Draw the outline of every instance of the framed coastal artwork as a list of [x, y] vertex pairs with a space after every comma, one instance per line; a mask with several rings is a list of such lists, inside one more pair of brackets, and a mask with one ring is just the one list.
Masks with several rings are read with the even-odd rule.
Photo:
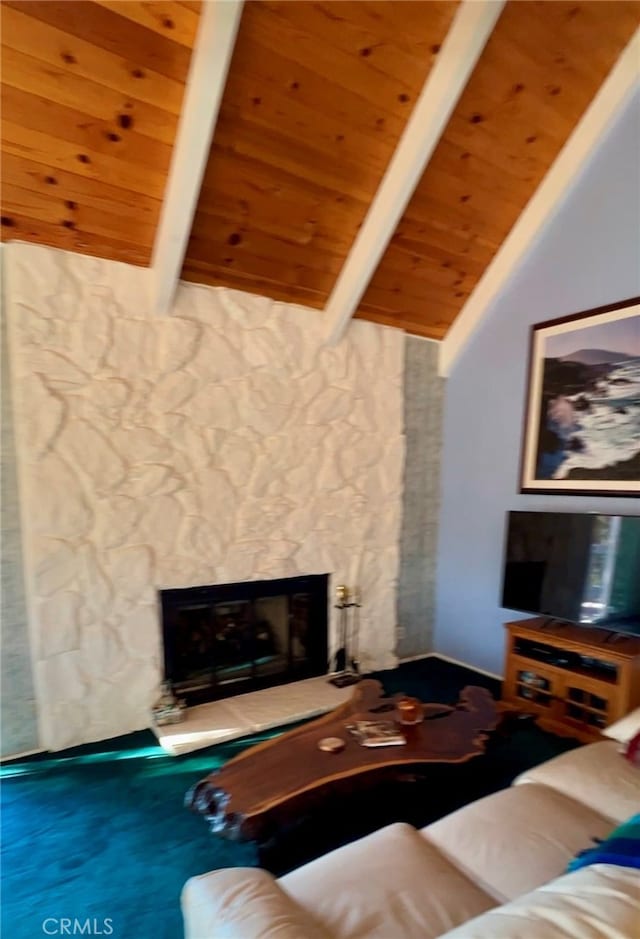
[[522, 492], [631, 496], [640, 495], [640, 297], [537, 325], [532, 327], [527, 412], [524, 431], [521, 486]]

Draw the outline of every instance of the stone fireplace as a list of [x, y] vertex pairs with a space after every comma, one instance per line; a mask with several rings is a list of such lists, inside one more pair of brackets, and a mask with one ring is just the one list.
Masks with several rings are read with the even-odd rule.
[[175, 692], [191, 705], [320, 675], [326, 672], [328, 652], [327, 623], [327, 594], [329, 574], [323, 574], [219, 585], [161, 590], [159, 596], [162, 623], [164, 679], [170, 681]]
[[[394, 666], [404, 457], [403, 393], [404, 339], [400, 331], [357, 320], [338, 347], [326, 346], [326, 324], [320, 312], [223, 289], [181, 284], [171, 316], [156, 317], [148, 310], [146, 270], [31, 245], [10, 244], [5, 250], [11, 286], [8, 314], [30, 650], [36, 695], [40, 747], [56, 750], [147, 728], [165, 668], [159, 595], [194, 585], [262, 583], [277, 579], [332, 575], [337, 581], [359, 589], [362, 599], [359, 656], [363, 671]], [[274, 636], [249, 640], [272, 645], [264, 656], [244, 658], [244, 670], [268, 682], [274, 661], [325, 671], [329, 657], [319, 645], [307, 661], [296, 656], [296, 637], [282, 639], [273, 625]], [[252, 598], [254, 625], [282, 616], [281, 591]], [[328, 603], [328, 651], [335, 652], [339, 636], [336, 610]], [[231, 606], [219, 619], [229, 627], [238, 608]], [[235, 668], [229, 642], [224, 669]], [[244, 675], [226, 687], [246, 685]]]

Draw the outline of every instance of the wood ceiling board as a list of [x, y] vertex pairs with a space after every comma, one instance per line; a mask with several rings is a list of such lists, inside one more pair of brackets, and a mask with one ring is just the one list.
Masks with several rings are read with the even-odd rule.
[[[410, 296], [400, 295], [396, 306], [404, 319], [424, 324], [427, 331], [434, 315], [443, 320], [446, 300], [447, 319], [452, 322], [482, 274], [465, 268], [465, 250], [453, 251], [457, 269], [468, 272], [463, 285], [452, 285], [446, 297], [439, 294], [440, 278], [429, 277], [428, 247], [447, 237], [447, 229], [453, 230], [454, 239], [447, 244], [453, 249], [461, 224], [469, 225], [467, 236], [468, 253], [485, 269], [543, 178], [640, 22], [640, 4], [622, 2], [544, 3], [511, 1], [506, 7], [398, 228], [399, 234], [411, 227], [414, 255], [421, 255], [420, 240], [425, 239], [425, 266], [420, 270], [421, 296], [416, 296], [416, 283], [412, 284]], [[390, 244], [362, 300], [359, 313], [363, 319], [387, 309], [404, 258], [396, 249], [397, 234]], [[467, 205], [460, 204], [461, 194], [470, 196]]]
[[190, 50], [184, 46], [128, 19], [87, 0], [2, 0], [2, 8], [7, 4], [24, 11], [29, 16], [119, 57], [130, 60], [132, 67], [148, 68], [180, 83], [185, 83], [190, 60]]
[[440, 263], [433, 263], [431, 259], [425, 262], [423, 257], [406, 251], [404, 255], [396, 258], [397, 262], [395, 268], [396, 277], [394, 285], [403, 284], [403, 296], [413, 296], [418, 299], [421, 297], [424, 286], [415, 288], [412, 283], [413, 279], [421, 281], [423, 272], [427, 272], [431, 289], [440, 292], [447, 292], [454, 288], [458, 290], [468, 290], [471, 283], [475, 281], [474, 275], [467, 269], [474, 266], [465, 263], [464, 267], [444, 266]]
[[53, 174], [50, 166], [2, 151], [2, 180], [5, 184], [9, 180], [18, 187], [46, 195], [54, 193], [61, 203], [70, 200], [103, 211], [116, 213], [119, 217], [127, 217], [127, 229], [133, 243], [140, 244], [140, 234], [137, 224], [153, 227], [157, 218], [160, 201], [137, 193], [134, 200], [130, 191], [102, 182], [98, 188], [94, 180], [72, 173], [56, 169]]
[[[230, 103], [226, 106], [223, 126], [234, 134], [240, 125], [259, 133], [273, 133], [276, 139], [291, 140], [290, 132], [279, 133], [278, 127], [295, 127], [299, 140], [303, 141], [310, 137], [313, 153], [319, 155], [324, 154], [331, 163], [335, 162], [337, 150], [342, 153], [343, 161], [349, 161], [378, 176], [387, 166], [385, 139], [390, 130], [391, 118], [384, 118], [386, 124], [376, 127], [376, 110], [371, 107], [369, 119], [362, 107], [358, 118], [349, 118], [343, 108], [331, 108], [328, 89], [320, 82], [316, 94], [326, 97], [327, 105], [320, 113], [315, 105], [302, 102], [295, 96], [277, 91], [253, 99], [257, 81], [246, 75], [238, 77], [236, 84], [252, 103], [251, 109]], [[404, 121], [395, 120], [395, 129], [399, 135], [404, 127]], [[340, 167], [330, 166], [334, 171]]]
[[[333, 71], [314, 71], [304, 56], [299, 56], [300, 61], [294, 60], [278, 47], [267, 47], [258, 35], [244, 34], [242, 71], [234, 71], [234, 103], [248, 115], [260, 109], [268, 119], [277, 118], [275, 123], [295, 126], [298, 135], [308, 129], [319, 136], [317, 121], [322, 121], [329, 128], [342, 134], [348, 126], [350, 140], [352, 131], [356, 131], [375, 143], [376, 139], [384, 139], [387, 134], [400, 135], [412, 106], [409, 94], [403, 102], [398, 101], [400, 84], [393, 82], [394, 95], [386, 103], [364, 95], [372, 80], [380, 82], [379, 74], [365, 75], [368, 83], [351, 88], [338, 81]], [[436, 56], [429, 52], [427, 62], [432, 62]], [[290, 112], [283, 116], [283, 108]]]
[[[78, 76], [94, 84], [101, 85], [129, 98], [133, 98], [177, 116], [180, 112], [184, 83], [170, 79], [146, 66], [142, 67], [141, 60], [131, 61], [75, 36], [40, 21], [29, 15], [29, 6], [12, 4], [11, 0], [3, 0], [1, 8], [2, 40], [3, 47], [25, 54], [54, 69], [53, 75], [57, 76], [62, 66], [65, 74]], [[84, 89], [77, 96], [80, 103], [84, 101]], [[7, 63], [3, 71], [11, 72], [11, 63]], [[123, 30], [127, 28], [126, 21], [122, 20]]]
[[[219, 198], [223, 203], [225, 196], [237, 200], [238, 209], [247, 213], [253, 198], [272, 199], [275, 207], [280, 198], [297, 205], [300, 213], [308, 212], [308, 207], [323, 206], [331, 218], [339, 212], [342, 225], [346, 225], [354, 214], [366, 212], [367, 202], [352, 193], [336, 195], [335, 190], [292, 170], [286, 170], [271, 164], [267, 166], [257, 157], [239, 153], [230, 147], [228, 152], [233, 154], [233, 160], [217, 160], [214, 167], [209, 161], [200, 198], [199, 205], [206, 211], [215, 211]], [[305, 189], [306, 199], [302, 205], [299, 194], [301, 188]]]
[[[633, 0], [588, 0], [574, 3], [566, 0], [557, 3], [558, 8], [547, 12], [545, 0], [538, 0], [534, 5], [539, 7], [538, 16], [514, 19], [504, 48], [512, 56], [520, 56], [513, 62], [517, 66], [529, 65], [527, 49], [538, 46], [561, 70], [573, 69], [589, 73], [591, 65], [601, 71], [608, 72], [612, 65], [611, 59], [612, 43], [622, 49], [631, 38], [638, 15], [638, 3]], [[554, 84], [554, 77], [544, 75], [544, 67], [540, 60], [535, 60], [538, 78], [549, 88]], [[584, 50], [582, 60], [574, 54], [576, 48]], [[569, 30], [564, 27], [568, 22]]]
[[[258, 231], [254, 227], [241, 236], [241, 241], [236, 244], [233, 236], [226, 243], [213, 242], [211, 230], [205, 229], [202, 235], [192, 234], [188, 261], [194, 260], [223, 268], [230, 267], [241, 272], [246, 276], [255, 275], [263, 279], [270, 279], [274, 265], [279, 265], [287, 285], [308, 285], [311, 290], [320, 293], [326, 280], [335, 277], [343, 261], [340, 256], [310, 251], [308, 246], [297, 245]], [[239, 263], [243, 258], [246, 263]]]
[[2, 72], [3, 82], [24, 91], [84, 113], [89, 118], [96, 118], [112, 123], [114, 132], [121, 136], [123, 130], [130, 129], [171, 146], [174, 140], [178, 117], [161, 109], [81, 77], [62, 64], [55, 67], [3, 45], [2, 50]]
[[[421, 189], [415, 193], [412, 203], [412, 211], [422, 217], [426, 214], [433, 215], [434, 224], [442, 217], [442, 212], [437, 208], [455, 212], [462, 219], [466, 219], [466, 213], [480, 206], [483, 210], [492, 208], [496, 202], [511, 204], [515, 212], [519, 206], [513, 201], [513, 181], [504, 173], [492, 173], [493, 186], [483, 185], [483, 180], [475, 178], [468, 168], [466, 163], [452, 166], [440, 156], [430, 164], [430, 174], [433, 183], [429, 190]], [[492, 221], [490, 214], [487, 220], [487, 234], [489, 234]], [[457, 170], [457, 175], [453, 174], [452, 169]], [[532, 182], [531, 175], [527, 181]], [[449, 219], [446, 227], [450, 227]], [[471, 183], [474, 188], [470, 191]], [[452, 204], [456, 199], [457, 205]]]
[[123, 0], [98, 0], [98, 5], [152, 31], [192, 50], [199, 22], [199, 4], [195, 5], [197, 9], [190, 9], [187, 5], [174, 2], [162, 2], [162, 0]]
[[[3, 180], [0, 188], [3, 208], [3, 216], [7, 214], [38, 219], [49, 224], [61, 226], [112, 240], [114, 231], [118, 231], [121, 224], [120, 217], [114, 212], [113, 207], [111, 212], [81, 204], [75, 200], [63, 199], [54, 194], [53, 187], [46, 193], [25, 189]], [[137, 223], [136, 233], [139, 244], [145, 254], [152, 243], [155, 225]]]
[[[265, 0], [260, 6], [275, 49], [281, 49], [284, 56], [300, 68], [311, 64], [310, 70], [326, 77], [346, 91], [358, 95], [366, 105], [372, 101], [370, 86], [371, 76], [377, 74], [394, 80], [393, 84], [385, 84], [380, 87], [379, 107], [388, 109], [391, 115], [397, 114], [397, 95], [405, 91], [414, 101], [424, 82], [425, 64], [433, 60], [452, 20], [456, 4], [439, 4], [429, 15], [417, 10], [414, 1], [394, 0], [393, 4], [363, 0], [341, 0], [339, 7], [333, 0], [320, 3], [294, 2], [272, 2]], [[357, 58], [367, 59], [371, 69], [363, 70]], [[391, 5], [395, 8], [395, 16], [389, 16]]]
[[150, 257], [150, 249], [146, 249], [110, 238], [66, 228], [36, 219], [10, 212], [11, 226], [2, 224], [1, 231], [3, 240], [26, 241], [103, 258], [144, 266], [148, 265]]
[[35, 95], [27, 93], [4, 82], [1, 90], [2, 114], [5, 119], [21, 126], [25, 129], [57, 137], [63, 128], [65, 142], [75, 144], [78, 154], [88, 150], [116, 158], [130, 164], [147, 167], [154, 173], [167, 174], [172, 148], [166, 144], [130, 130], [123, 132], [116, 123], [89, 117], [81, 112]]
[[448, 320], [439, 324], [436, 322], [432, 323], [416, 322], [410, 319], [401, 312], [394, 313], [379, 311], [368, 311], [365, 317], [358, 313], [354, 318], [361, 319], [381, 325], [399, 329], [416, 336], [440, 342], [444, 337], [448, 329]]
[[[428, 196], [421, 199], [414, 204], [412, 212], [420, 212], [419, 219], [430, 218], [430, 232], [438, 232], [439, 239], [446, 239], [449, 234], [465, 239], [476, 245], [486, 245], [496, 249], [502, 241], [503, 233], [498, 224], [493, 222], [491, 214], [498, 200], [503, 210], [505, 201], [509, 204], [509, 200], [500, 200], [499, 193], [492, 199], [476, 191], [471, 193], [463, 189], [460, 195], [456, 188], [448, 199], [435, 190]], [[446, 218], [446, 227], [442, 220]]]
[[[4, 0], [0, 6], [2, 30], [3, 127], [2, 131], [4, 192], [3, 215], [15, 224], [3, 226], [2, 238], [20, 238], [86, 252], [138, 264], [147, 263], [163, 197], [190, 56], [187, 34], [181, 26], [179, 42], [162, 35], [162, 27], [145, 25], [132, 20], [134, 3], [126, 16], [92, 2], [19, 2]], [[162, 3], [164, 18], [174, 16], [174, 24], [194, 24], [194, 13], [176, 3]], [[73, 218], [58, 214], [59, 206], [78, 205]], [[63, 226], [72, 221], [76, 230]]]
[[[308, 221], [301, 216], [298, 205], [266, 198], [263, 205], [261, 200], [254, 200], [260, 212], [260, 225], [252, 224], [248, 238], [262, 239], [264, 250], [276, 250], [276, 261], [283, 250], [299, 253], [308, 267], [328, 270], [324, 258], [331, 258], [332, 268], [339, 269], [344, 253], [349, 247], [337, 222], [332, 228], [325, 223], [321, 225], [314, 219]], [[200, 209], [198, 219], [200, 241], [205, 251], [210, 239], [218, 239], [221, 226], [227, 225], [228, 211], [235, 211], [235, 204], [231, 198], [219, 200], [217, 211]], [[307, 247], [312, 241], [322, 251], [318, 260]], [[228, 246], [233, 242], [241, 243], [231, 235], [224, 244]], [[295, 226], [296, 240], [291, 237], [291, 225]], [[257, 249], [259, 241], [252, 241], [251, 249]], [[224, 246], [224, 252], [228, 254], [228, 248]]]
[[46, 161], [51, 167], [76, 172], [99, 183], [105, 182], [131, 191], [134, 199], [136, 193], [141, 192], [154, 198], [161, 199], [164, 191], [165, 176], [161, 173], [152, 172], [147, 166], [128, 163], [112, 156], [86, 148], [80, 153], [77, 145], [47, 134], [25, 128], [8, 120], [2, 119], [1, 132], [2, 146], [5, 151], [38, 162]]
[[464, 227], [444, 231], [434, 226], [423, 232], [423, 225], [416, 223], [415, 230], [416, 234], [413, 234], [406, 218], [403, 222], [403, 228], [394, 235], [394, 240], [388, 247], [389, 261], [391, 266], [398, 252], [411, 251], [412, 255], [424, 259], [426, 269], [432, 269], [428, 262], [429, 258], [441, 259], [443, 266], [447, 266], [455, 270], [460, 269], [463, 263], [473, 267], [479, 273], [485, 269], [483, 259], [486, 254], [487, 242]]
[[[322, 306], [336, 278], [335, 258], [343, 259], [360, 225], [430, 67], [452, 19], [455, 3], [402, 3], [404, 29], [400, 37], [383, 15], [385, 4], [363, 2], [334, 4], [247, 2], [200, 199], [207, 212], [197, 212], [184, 269], [189, 272], [192, 253], [201, 266], [208, 257], [222, 283], [260, 293], [267, 281], [271, 297], [310, 303], [305, 287], [312, 291], [313, 305]], [[264, 197], [281, 191], [284, 184], [287, 200], [298, 207], [291, 217], [283, 213], [277, 233], [273, 232], [274, 200]], [[340, 206], [341, 253], [331, 252], [327, 239], [337, 216], [333, 206]], [[307, 262], [292, 270], [288, 250], [305, 244]], [[224, 185], [235, 174], [244, 181], [234, 187], [234, 206]], [[224, 214], [217, 208], [217, 194], [225, 191]], [[221, 217], [220, 231], [211, 230], [211, 216]], [[224, 257], [232, 257], [233, 274], [226, 274]], [[420, 36], [420, 50], [413, 51], [410, 36]], [[234, 246], [228, 241], [240, 237]]]
[[404, 312], [405, 316], [411, 316], [410, 311], [419, 300], [422, 304], [422, 316], [426, 316], [428, 322], [432, 318], [434, 304], [444, 303], [451, 306], [450, 294], [460, 292], [468, 294], [469, 290], [464, 288], [464, 284], [455, 287], [451, 287], [430, 282], [428, 286], [428, 298], [425, 302], [425, 285], [422, 272], [416, 267], [414, 270], [403, 274], [398, 274], [390, 282], [388, 287], [380, 288], [377, 296], [379, 305], [372, 308], [378, 312], [384, 311], [391, 314], [397, 309]]
[[[262, 229], [282, 237], [286, 235], [296, 243], [305, 244], [310, 242], [309, 232], [325, 233], [331, 237], [334, 250], [347, 246], [349, 242], [344, 233], [344, 226], [348, 224], [354, 208], [353, 200], [348, 204], [344, 201], [339, 203], [332, 199], [328, 201], [319, 195], [305, 207], [301, 206], [287, 185], [274, 187], [268, 180], [263, 187], [255, 183], [255, 179], [250, 183], [243, 179], [240, 170], [237, 174], [228, 176], [228, 185], [222, 185], [222, 173], [219, 178], [220, 188], [214, 200], [205, 193], [200, 200], [199, 207], [203, 215], [225, 217], [239, 210], [243, 216], [249, 217], [251, 205], [255, 206], [255, 213], [260, 219]], [[323, 218], [321, 226], [316, 217], [309, 218], [307, 211], [309, 207], [314, 210], [323, 208]]]
[[[474, 173], [480, 178], [499, 178], [503, 186], [511, 185], [513, 179], [518, 185], [524, 182], [531, 183], [534, 179], [534, 174], [537, 164], [534, 154], [536, 150], [528, 149], [524, 155], [520, 152], [517, 156], [501, 151], [492, 136], [486, 133], [485, 124], [477, 125], [478, 139], [474, 141], [474, 153], [469, 152], [468, 145], [472, 137], [466, 124], [460, 130], [450, 122], [447, 128], [447, 136], [440, 141], [437, 152], [432, 159], [431, 167], [436, 156], [452, 174], [463, 180], [469, 172], [465, 161], [471, 161], [470, 165], [474, 167]], [[419, 189], [414, 196], [419, 198]]]
[[310, 140], [288, 135], [266, 124], [261, 125], [242, 116], [231, 121], [226, 114], [218, 125], [212, 151], [213, 165], [207, 175], [215, 181], [216, 165], [219, 160], [234, 160], [237, 154], [262, 161], [264, 166], [273, 166], [276, 171], [282, 170], [298, 178], [297, 198], [307, 201], [309, 191], [319, 185], [334, 197], [345, 192], [357, 199], [364, 205], [368, 204], [371, 189], [379, 179], [384, 170], [382, 164], [378, 172], [369, 168], [371, 160], [359, 169], [356, 155], [344, 146], [344, 141], [335, 140], [333, 155], [323, 143], [319, 145]]
[[217, 287], [223, 286], [230, 289], [235, 289], [282, 301], [320, 309], [324, 308], [324, 294], [298, 284], [280, 284], [254, 274], [244, 274], [226, 267], [222, 268], [189, 259], [188, 265], [183, 268], [181, 280]]
[[401, 251], [411, 251], [413, 255], [423, 258], [427, 267], [429, 258], [441, 258], [443, 264], [448, 262], [450, 267], [457, 268], [465, 262], [475, 262], [478, 272], [484, 271], [484, 261], [486, 241], [469, 230], [459, 226], [446, 230], [434, 224], [427, 228], [422, 219], [413, 219], [405, 216], [402, 221], [402, 227], [397, 229], [387, 250], [385, 261], [388, 255], [391, 266], [396, 254], [396, 247]]
[[447, 301], [432, 299], [427, 303], [423, 303], [423, 312], [419, 320], [412, 316], [411, 311], [403, 306], [403, 294], [394, 294], [390, 293], [388, 299], [389, 307], [383, 301], [379, 307], [368, 309], [365, 315], [358, 311], [355, 318], [369, 320], [380, 324], [404, 329], [417, 335], [438, 340], [443, 339], [448, 328], [449, 317], [451, 313], [451, 304]]

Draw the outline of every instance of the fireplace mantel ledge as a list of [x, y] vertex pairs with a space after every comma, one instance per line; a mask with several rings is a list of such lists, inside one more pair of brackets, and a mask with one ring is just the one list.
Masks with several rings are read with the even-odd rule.
[[331, 710], [350, 698], [353, 688], [349, 687], [338, 689], [329, 683], [327, 676], [321, 676], [240, 695], [209, 703], [188, 708], [184, 722], [158, 727], [152, 724], [151, 729], [157, 737], [162, 748], [171, 755], [180, 755], [307, 718], [318, 716]]

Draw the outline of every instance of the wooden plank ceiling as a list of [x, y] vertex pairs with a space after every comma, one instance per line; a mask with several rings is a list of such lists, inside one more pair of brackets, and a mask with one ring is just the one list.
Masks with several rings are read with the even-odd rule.
[[352, 243], [451, 22], [457, 4], [446, 2], [283, 2], [248, 2], [245, 7], [182, 276], [189, 279], [253, 290], [288, 300], [322, 308]]
[[[456, 0], [324, 0], [247, 0], [182, 273], [184, 279], [232, 287], [321, 308], [325, 304], [456, 11]], [[194, 2], [3, 0], [2, 4], [2, 236], [148, 265], [165, 186], [200, 9]], [[358, 316], [434, 338], [443, 337], [640, 22], [640, 3], [635, 0], [544, 2], [510, 0], [501, 17], [361, 303]]]
[[2, 237], [32, 241], [143, 265], [149, 261], [198, 21], [197, 5], [174, 2], [53, 2], [1, 0], [0, 9], [2, 32]]
[[365, 294], [357, 315], [434, 338], [442, 338], [543, 178], [640, 22], [640, 4], [621, 2], [508, 2], [414, 195]]

